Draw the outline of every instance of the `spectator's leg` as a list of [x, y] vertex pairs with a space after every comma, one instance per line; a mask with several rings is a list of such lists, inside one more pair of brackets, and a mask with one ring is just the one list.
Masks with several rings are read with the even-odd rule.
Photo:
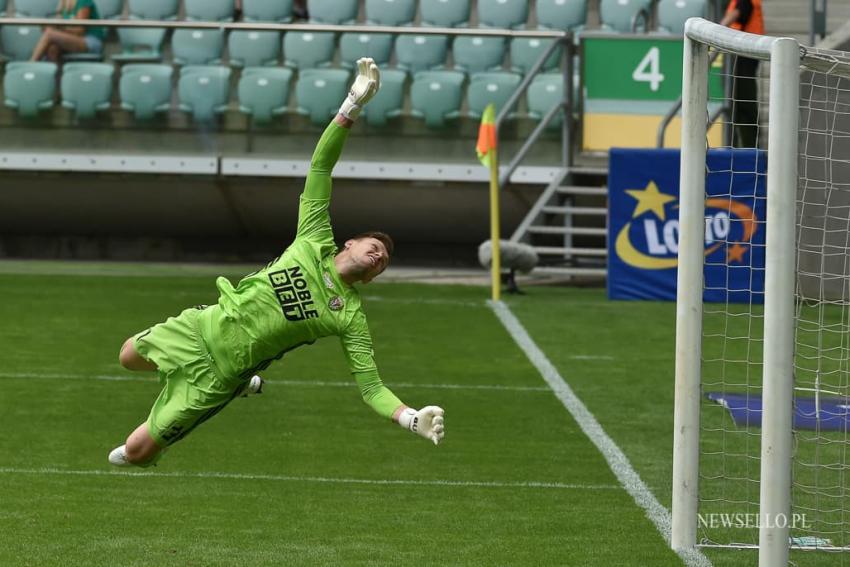
[[758, 68], [758, 60], [741, 57], [738, 57], [734, 65], [733, 104], [733, 119], [736, 129], [733, 147], [758, 147], [758, 96], [756, 77]]
[[79, 53], [88, 51], [88, 47], [83, 36], [55, 29], [46, 30], [50, 43], [58, 46], [62, 52], [70, 52]]
[[50, 44], [49, 37], [49, 33], [52, 28], [48, 25], [44, 30], [42, 35], [34, 48], [33, 52], [31, 56], [31, 61], [40, 61], [46, 54], [48, 47]]
[[61, 58], [61, 49], [55, 44], [49, 44], [47, 48], [46, 55], [46, 59], [51, 62], [58, 63]]

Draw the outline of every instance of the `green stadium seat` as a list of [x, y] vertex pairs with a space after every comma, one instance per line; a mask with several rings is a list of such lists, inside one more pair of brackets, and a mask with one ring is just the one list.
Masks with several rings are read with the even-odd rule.
[[471, 5], [470, 0], [421, 0], [420, 5], [422, 22], [424, 25], [442, 27], [454, 27], [465, 26], [469, 23]]
[[124, 0], [94, 0], [94, 2], [97, 7], [99, 15], [101, 19], [116, 19], [122, 16], [124, 8]]
[[343, 33], [340, 38], [340, 52], [341, 64], [346, 67], [353, 67], [356, 61], [362, 57], [371, 57], [380, 66], [386, 65], [390, 60], [392, 52], [394, 35], [388, 34]]
[[567, 31], [580, 31], [584, 26], [587, 19], [587, 0], [537, 0], [536, 7], [538, 25], [540, 28], [553, 29]]
[[516, 90], [521, 81], [521, 76], [515, 73], [503, 72], [484, 72], [472, 75], [467, 90], [467, 94], [469, 110], [468, 115], [473, 118], [480, 118], [486, 106], [491, 103], [495, 104], [497, 114]]
[[657, 5], [657, 13], [658, 29], [660, 32], [678, 35], [683, 35], [685, 22], [691, 17], [706, 17], [707, 5], [706, 0], [660, 0]]
[[381, 89], [364, 109], [363, 113], [368, 124], [381, 127], [387, 123], [387, 119], [399, 116], [402, 112], [404, 97], [404, 84], [407, 76], [405, 72], [397, 70], [390, 69], [381, 72]]
[[466, 76], [462, 73], [457, 71], [423, 71], [415, 75], [411, 87], [410, 95], [413, 115], [424, 119], [427, 127], [438, 128], [445, 126], [447, 121], [459, 117], [463, 98], [462, 93], [462, 86]]
[[457, 36], [454, 41], [452, 50], [455, 67], [470, 74], [478, 72], [500, 68], [503, 62], [505, 50], [505, 38], [497, 37]]
[[283, 43], [283, 52], [285, 63], [288, 66], [300, 69], [307, 69], [328, 66], [333, 59], [335, 47], [335, 38], [333, 32], [290, 32], [284, 34]]
[[153, 118], [156, 113], [165, 112], [171, 108], [172, 87], [171, 82], [173, 71], [172, 65], [142, 64], [130, 64], [122, 67], [121, 77], [119, 83], [119, 90], [122, 108], [133, 113], [136, 120], [147, 120]]
[[184, 0], [184, 6], [187, 20], [206, 21], [232, 21], [234, 14], [234, 0]]
[[243, 16], [245, 21], [286, 22], [292, 21], [293, 0], [242, 0]]
[[218, 66], [187, 66], [182, 68], [178, 84], [178, 97], [180, 110], [191, 113], [195, 121], [202, 122], [209, 122], [226, 110], [229, 96], [229, 82], [231, 71], [228, 67]]
[[5, 106], [16, 109], [18, 114], [24, 117], [35, 117], [41, 110], [51, 108], [54, 104], [57, 66], [53, 63], [45, 62], [22, 62], [10, 62], [6, 66], [3, 82]]
[[359, 0], [309, 0], [308, 7], [310, 22], [332, 24], [350, 24], [356, 21], [359, 9]]
[[16, 61], [27, 61], [31, 58], [32, 53], [42, 34], [40, 27], [36, 26], [3, 26], [0, 30], [0, 41], [2, 41], [3, 50], [3, 54], [10, 59]]
[[[564, 79], [562, 74], [558, 73], [545, 73], [536, 76], [529, 86], [527, 94], [528, 110], [528, 114], [533, 118], [540, 120], [550, 111], [553, 106], [562, 102], [564, 97]], [[563, 112], [552, 119], [548, 127], [553, 129], [560, 127], [563, 117]]]
[[291, 69], [275, 67], [247, 67], [243, 71], [238, 84], [238, 98], [240, 111], [252, 117], [255, 123], [268, 123], [276, 116], [286, 112], [293, 73]]
[[97, 63], [67, 63], [62, 66], [61, 86], [62, 106], [73, 110], [78, 118], [93, 118], [98, 110], [107, 110], [111, 107], [112, 85], [112, 79], [114, 72], [113, 64]]
[[166, 28], [118, 28], [117, 32], [122, 50], [122, 53], [112, 55], [111, 59], [116, 62], [127, 63], [158, 62], [162, 59], [161, 47], [166, 33]]
[[131, 17], [140, 19], [157, 20], [173, 20], [177, 18], [179, 6], [179, 0], [128, 0], [128, 11]]
[[213, 65], [220, 62], [223, 50], [224, 40], [224, 34], [223, 30], [199, 29], [176, 29], [173, 34], [171, 42], [174, 63], [178, 65]]
[[637, 23], [635, 30], [641, 32], [646, 30], [647, 26], [646, 20], [640, 15], [643, 10], [648, 16], [650, 8], [650, 0], [600, 0], [600, 18], [602, 25], [602, 29], [624, 33], [631, 33], [633, 29], [633, 23]]
[[525, 25], [528, 18], [528, 12], [529, 4], [528, 0], [478, 0], [477, 4], [479, 25], [487, 27], [508, 28], [517, 28]]
[[300, 72], [299, 79], [296, 86], [297, 112], [310, 117], [311, 122], [317, 125], [326, 125], [331, 117], [336, 114], [348, 91], [350, 74], [348, 70], [336, 69], [307, 69]]
[[281, 41], [280, 33], [273, 31], [259, 31], [235, 30], [228, 35], [228, 52], [230, 65], [238, 67], [250, 67], [268, 65], [274, 65], [278, 64]]
[[402, 35], [397, 38], [395, 47], [398, 67], [414, 74], [421, 71], [437, 69], [443, 67], [446, 61], [448, 46], [448, 37], [441, 35]]
[[15, 13], [19, 16], [25, 16], [35, 18], [53, 17], [57, 15], [58, 11], [58, 0], [15, 0], [14, 4], [15, 8]]
[[415, 0], [365, 0], [365, 11], [367, 23], [371, 24], [389, 26], [399, 26], [412, 24], [415, 18], [416, 12], [416, 4]]
[[[541, 38], [512, 38], [510, 45], [510, 53], [511, 69], [512, 71], [525, 75], [541, 57], [554, 40]], [[558, 66], [561, 60], [563, 51], [559, 48], [551, 55], [544, 64], [543, 70], [550, 70]]]

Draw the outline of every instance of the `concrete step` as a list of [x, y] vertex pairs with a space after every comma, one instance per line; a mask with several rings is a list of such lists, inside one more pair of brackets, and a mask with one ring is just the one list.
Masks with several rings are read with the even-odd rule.
[[607, 216], [607, 208], [595, 207], [563, 206], [546, 206], [541, 210], [545, 213], [552, 214], [591, 216]]
[[607, 196], [607, 187], [591, 187], [569, 186], [564, 186], [556, 188], [559, 194], [578, 195]]
[[533, 225], [528, 228], [528, 232], [534, 234], [550, 234], [573, 235], [607, 236], [607, 228], [587, 227], [548, 226], [538, 225]]
[[533, 249], [540, 255], [545, 255], [549, 256], [554, 255], [558, 255], [563, 257], [570, 256], [586, 256], [607, 257], [608, 253], [607, 248], [590, 248], [568, 247], [558, 247], [536, 246]]

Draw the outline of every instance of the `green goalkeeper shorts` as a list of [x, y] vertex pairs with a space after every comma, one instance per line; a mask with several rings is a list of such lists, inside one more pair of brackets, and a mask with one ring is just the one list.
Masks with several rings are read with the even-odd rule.
[[152, 408], [147, 421], [150, 434], [160, 446], [167, 447], [189, 434], [193, 429], [219, 412], [231, 401], [242, 393], [246, 385], [245, 381], [224, 378], [215, 365], [198, 330], [198, 318], [201, 312], [200, 308], [185, 309], [181, 314], [136, 335], [133, 340], [136, 351], [145, 359], [156, 364], [163, 388]]

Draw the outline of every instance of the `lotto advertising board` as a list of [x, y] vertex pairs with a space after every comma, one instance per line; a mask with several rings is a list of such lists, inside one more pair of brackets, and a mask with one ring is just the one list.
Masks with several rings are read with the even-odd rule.
[[[614, 299], [676, 300], [679, 229], [679, 186], [680, 150], [611, 149], [609, 161], [608, 297]], [[766, 201], [766, 153], [751, 149], [718, 149], [707, 152], [706, 168], [704, 300], [708, 302], [763, 302]]]

